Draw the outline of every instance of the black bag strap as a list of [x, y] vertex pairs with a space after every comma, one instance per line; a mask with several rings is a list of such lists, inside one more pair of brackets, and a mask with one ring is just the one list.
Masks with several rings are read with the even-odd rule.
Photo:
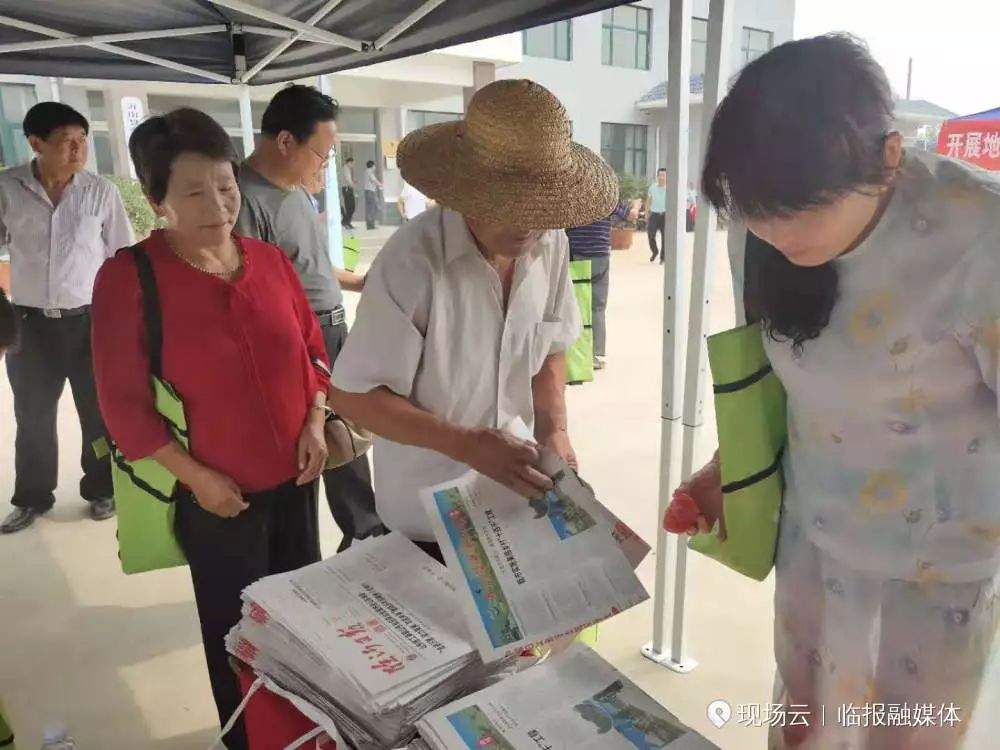
[[157, 285], [154, 271], [148, 255], [141, 246], [136, 245], [131, 248], [136, 265], [142, 298], [143, 315], [151, 374], [162, 380], [162, 348], [163, 342], [162, 317]]

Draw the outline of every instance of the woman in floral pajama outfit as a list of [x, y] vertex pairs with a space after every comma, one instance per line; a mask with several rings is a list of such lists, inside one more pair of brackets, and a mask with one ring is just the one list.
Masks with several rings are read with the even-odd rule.
[[[753, 236], [748, 244], [746, 301], [748, 314], [761, 320], [769, 359], [787, 391], [789, 440], [783, 463], [785, 494], [776, 564], [775, 641], [777, 664], [776, 701], [809, 712], [809, 726], [773, 731], [770, 747], [827, 750], [984, 750], [1000, 746], [1000, 737], [979, 731], [1000, 709], [991, 663], [998, 623], [998, 572], [1000, 568], [1000, 423], [997, 406], [1000, 360], [1000, 185], [966, 165], [931, 154], [906, 153], [892, 125], [892, 95], [884, 74], [861, 43], [847, 36], [827, 36], [784, 44], [745, 68], [714, 118], [702, 189], [712, 203], [745, 222]], [[697, 491], [705, 530], [718, 516], [721, 494]]]

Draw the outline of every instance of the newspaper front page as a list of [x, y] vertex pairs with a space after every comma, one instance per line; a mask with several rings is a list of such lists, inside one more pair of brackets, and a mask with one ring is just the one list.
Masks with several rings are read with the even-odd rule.
[[602, 507], [568, 467], [550, 464], [557, 486], [541, 500], [529, 501], [490, 479], [472, 471], [451, 482], [425, 489], [421, 494], [443, 554], [460, 590], [464, 588], [463, 604], [471, 636], [484, 661], [491, 661], [563, 635], [574, 633], [644, 601], [649, 596], [634, 573], [632, 560], [640, 561], [649, 547], [630, 531], [614, 533], [619, 521]]

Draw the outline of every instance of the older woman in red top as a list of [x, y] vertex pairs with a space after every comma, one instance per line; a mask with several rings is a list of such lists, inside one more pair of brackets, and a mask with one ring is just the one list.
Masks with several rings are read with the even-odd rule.
[[[227, 133], [207, 115], [189, 108], [148, 119], [135, 130], [128, 145], [145, 193], [166, 226], [140, 244], [150, 260], [159, 293], [163, 324], [162, 373], [184, 402], [190, 437], [190, 453], [177, 444], [153, 405], [137, 268], [132, 252], [121, 252], [103, 266], [97, 278], [92, 309], [94, 363], [101, 409], [111, 436], [127, 459], [152, 457], [180, 479], [174, 531], [190, 565], [213, 692], [223, 724], [241, 698], [228, 663], [223, 638], [240, 617], [240, 590], [263, 576], [298, 568], [319, 559], [315, 482], [325, 463], [324, 418], [329, 369], [321, 332], [292, 265], [277, 247], [232, 234], [241, 202], [234, 171], [236, 156]], [[230, 750], [247, 747], [241, 724], [225, 738]]]

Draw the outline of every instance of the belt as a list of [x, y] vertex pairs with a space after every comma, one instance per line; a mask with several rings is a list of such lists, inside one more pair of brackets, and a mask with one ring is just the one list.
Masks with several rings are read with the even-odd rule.
[[325, 311], [319, 311], [316, 313], [321, 327], [329, 327], [341, 325], [345, 322], [346, 318], [344, 307], [339, 305], [331, 310]]
[[80, 307], [68, 309], [52, 308], [41, 308], [22, 306], [18, 305], [18, 310], [28, 315], [36, 315], [51, 319], [59, 319], [63, 318], [78, 317], [90, 313], [90, 305], [85, 305]]

